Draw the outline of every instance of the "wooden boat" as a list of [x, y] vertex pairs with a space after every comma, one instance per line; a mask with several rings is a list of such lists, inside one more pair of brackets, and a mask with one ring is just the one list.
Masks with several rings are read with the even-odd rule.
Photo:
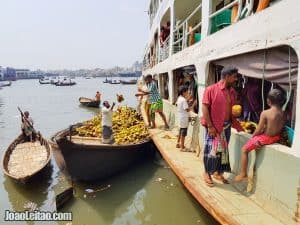
[[55, 85], [58, 86], [72, 86], [76, 84], [76, 82], [72, 81], [66, 81], [68, 82], [62, 81], [58, 81], [60, 82], [56, 82]]
[[0, 87], [2, 87], [11, 86], [12, 82], [13, 81], [10, 81], [6, 82], [2, 82], [0, 83]]
[[55, 134], [51, 139], [50, 143], [55, 149], [59, 148], [62, 154], [64, 160], [59, 160], [65, 162], [66, 169], [72, 178], [76, 180], [87, 181], [103, 179], [109, 177], [122, 171], [140, 161], [149, 157], [153, 149], [149, 139], [137, 144], [127, 145], [102, 144], [100, 138], [90, 138], [77, 136], [75, 129], [83, 124], [79, 123], [72, 126], [68, 129], [63, 130]]
[[136, 84], [137, 82], [137, 80], [135, 79], [127, 81], [125, 80], [120, 80], [120, 83], [124, 85]]
[[98, 108], [101, 102], [102, 101], [96, 101], [96, 100], [84, 97], [80, 97], [79, 100], [79, 102], [83, 105], [87, 107], [93, 107]]
[[118, 80], [110, 80], [112, 81], [108, 83], [112, 84], [120, 84], [120, 81]]
[[108, 79], [107, 80], [107, 76], [106, 79], [102, 82], [105, 83], [110, 83], [112, 81]]
[[24, 183], [33, 177], [37, 175], [49, 164], [51, 157], [51, 147], [48, 143], [46, 139], [45, 139], [39, 134], [38, 134], [35, 142], [26, 142], [23, 134], [21, 134], [11, 143], [4, 154], [2, 164], [3, 170], [5, 174], [15, 180], [20, 181]]
[[49, 78], [41, 78], [40, 80], [39, 78], [39, 83], [42, 84], [51, 84], [51, 82]]

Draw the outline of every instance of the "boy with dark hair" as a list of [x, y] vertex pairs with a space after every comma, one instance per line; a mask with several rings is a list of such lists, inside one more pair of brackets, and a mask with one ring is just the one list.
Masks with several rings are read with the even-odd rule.
[[281, 91], [277, 89], [273, 89], [268, 93], [267, 100], [267, 104], [271, 107], [268, 109], [263, 111], [260, 116], [259, 123], [251, 139], [242, 147], [241, 152], [242, 150], [241, 163], [240, 174], [234, 178], [236, 182], [241, 181], [247, 177], [248, 153], [253, 150], [261, 148], [262, 146], [272, 144], [278, 142], [280, 139], [280, 135], [284, 126], [285, 122], [285, 113], [281, 108], [284, 102], [284, 97]]
[[195, 103], [195, 101], [191, 107], [188, 106], [187, 97], [189, 96], [188, 89], [186, 86], [180, 86], [179, 89], [179, 95], [177, 101], [177, 107], [179, 126], [179, 133], [176, 148], [180, 148], [181, 151], [186, 151], [186, 149], [184, 145], [186, 134], [187, 136], [187, 131], [189, 120], [189, 116], [188, 112], [192, 110], [194, 107]]

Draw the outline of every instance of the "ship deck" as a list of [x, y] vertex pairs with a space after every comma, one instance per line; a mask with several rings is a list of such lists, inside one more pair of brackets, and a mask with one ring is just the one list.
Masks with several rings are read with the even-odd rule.
[[[170, 131], [166, 131], [161, 129], [150, 129], [149, 131], [156, 146], [173, 171], [179, 178], [185, 187], [204, 208], [219, 222], [226, 225], [237, 225], [235, 224], [250, 225], [256, 224], [263, 225], [275, 225], [286, 224], [283, 222], [278, 220], [275, 216], [270, 214], [248, 197], [239, 192], [233, 184], [224, 184], [214, 180], [215, 186], [213, 187], [208, 187], [203, 180], [204, 166], [202, 162], [203, 157], [201, 153], [198, 158], [195, 153], [187, 152], [182, 152], [177, 148], [175, 146], [177, 141], [176, 132], [176, 128]], [[156, 116], [157, 127], [162, 127], [162, 122], [158, 116]], [[191, 139], [187, 137], [186, 140], [186, 146], [189, 146]], [[144, 111], [142, 112], [145, 119]], [[280, 214], [276, 216], [280, 218]]]

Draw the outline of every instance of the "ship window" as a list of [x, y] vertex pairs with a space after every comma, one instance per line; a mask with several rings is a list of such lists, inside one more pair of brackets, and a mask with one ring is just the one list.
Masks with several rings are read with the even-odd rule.
[[263, 110], [268, 108], [266, 98], [267, 95], [270, 90], [275, 88], [281, 90], [286, 99], [284, 109], [287, 116], [287, 120], [285, 130], [283, 136], [286, 136], [280, 142], [291, 147], [292, 134], [295, 126], [296, 116], [297, 79], [298, 73], [298, 59], [295, 51], [290, 46], [281, 46], [279, 47], [256, 51], [219, 60], [211, 63], [207, 80], [208, 85], [218, 82], [221, 78], [221, 71], [224, 66], [234, 65], [239, 71], [239, 78], [235, 88], [239, 97], [239, 102], [243, 108], [243, 113], [239, 119], [245, 121], [251, 121], [257, 123], [259, 120], [260, 114]]

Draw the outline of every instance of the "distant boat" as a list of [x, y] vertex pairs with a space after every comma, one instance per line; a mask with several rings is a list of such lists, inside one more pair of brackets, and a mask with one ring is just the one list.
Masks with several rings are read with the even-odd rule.
[[86, 75], [85, 79], [91, 79], [91, 77], [87, 76]]
[[120, 81], [118, 80], [113, 80], [109, 83], [114, 84], [120, 84]]
[[102, 82], [105, 83], [110, 83], [111, 80], [107, 79], [107, 76], [106, 79]]
[[39, 83], [42, 84], [51, 84], [51, 80], [47, 77], [39, 79]]
[[46, 139], [44, 139], [39, 133], [35, 142], [25, 142], [24, 136], [25, 135], [21, 134], [11, 143], [4, 154], [2, 165], [5, 174], [11, 178], [24, 183], [34, 176], [39, 174], [49, 163], [51, 158], [51, 147], [48, 143]]
[[0, 87], [11, 86], [12, 82], [13, 81], [3, 81], [5, 82], [0, 82]]
[[102, 101], [96, 101], [96, 100], [84, 97], [80, 97], [79, 100], [79, 102], [83, 105], [87, 107], [91, 107], [98, 108], [101, 102]]
[[124, 85], [136, 84], [137, 82], [137, 80], [135, 79], [127, 81], [125, 80], [120, 80], [120, 83]]
[[76, 82], [75, 82], [70, 79], [65, 78], [62, 80], [60, 80], [54, 84], [57, 86], [72, 86], [76, 84]]

